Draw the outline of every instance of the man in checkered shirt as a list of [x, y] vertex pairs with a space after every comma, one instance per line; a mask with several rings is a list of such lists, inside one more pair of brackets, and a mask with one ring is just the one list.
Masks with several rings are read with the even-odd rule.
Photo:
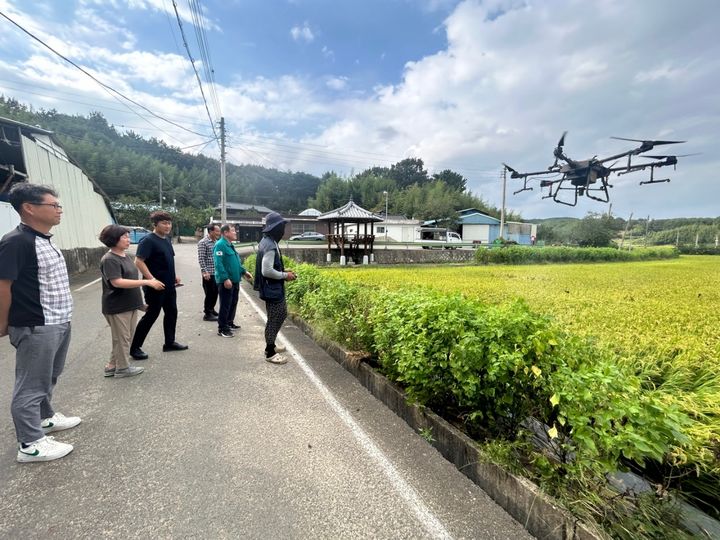
[[0, 337], [9, 335], [11, 343], [16, 349], [16, 375], [11, 407], [18, 443], [17, 462], [49, 461], [63, 457], [73, 450], [72, 445], [59, 442], [46, 435], [52, 432], [73, 428], [82, 421], [77, 417], [67, 417], [54, 411], [51, 405], [52, 392], [63, 369], [70, 339], [73, 302], [70, 291], [66, 263], [61, 253], [51, 240], [50, 230], [61, 222], [62, 209], [55, 192], [49, 187], [23, 182], [15, 185], [9, 192], [9, 201], [21, 217], [20, 225], [0, 239]]
[[221, 235], [219, 225], [215, 224], [211, 224], [207, 226], [207, 235], [198, 242], [198, 261], [202, 275], [202, 283], [205, 295], [204, 302], [204, 315], [203, 320], [208, 321], [218, 321], [218, 314], [215, 308], [218, 298], [218, 288], [214, 278], [215, 269], [214, 264], [214, 245]]

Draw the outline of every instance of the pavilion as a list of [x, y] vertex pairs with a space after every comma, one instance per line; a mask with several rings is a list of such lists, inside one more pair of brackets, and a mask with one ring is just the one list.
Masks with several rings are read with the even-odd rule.
[[[374, 223], [383, 221], [383, 219], [371, 212], [360, 207], [351, 198], [347, 204], [334, 210], [324, 213], [317, 217], [317, 221], [326, 222], [328, 226], [328, 232], [327, 236], [328, 246], [327, 261], [331, 262], [332, 249], [339, 249], [340, 255], [340, 264], [345, 266], [348, 256], [357, 264], [361, 262], [366, 265], [373, 257], [373, 246], [375, 238], [374, 231]], [[357, 232], [352, 234], [345, 231], [347, 224], [355, 224]]]

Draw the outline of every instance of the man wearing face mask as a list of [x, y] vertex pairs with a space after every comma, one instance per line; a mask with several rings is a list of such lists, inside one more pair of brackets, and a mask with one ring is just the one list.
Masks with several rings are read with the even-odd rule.
[[287, 308], [285, 294], [284, 282], [295, 280], [297, 276], [291, 271], [285, 272], [278, 243], [283, 237], [287, 221], [279, 214], [271, 211], [265, 218], [264, 236], [258, 246], [256, 263], [254, 288], [259, 291], [260, 298], [265, 301], [266, 306], [267, 320], [265, 331], [265, 339], [266, 343], [265, 354], [266, 361], [275, 364], [283, 364], [288, 361], [281, 353], [285, 351], [284, 347], [275, 345], [275, 341], [282, 325], [287, 316]]

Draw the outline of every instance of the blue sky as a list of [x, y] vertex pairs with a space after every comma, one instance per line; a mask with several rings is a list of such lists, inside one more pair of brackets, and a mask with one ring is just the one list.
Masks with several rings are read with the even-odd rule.
[[[467, 176], [472, 191], [496, 206], [501, 202], [500, 162], [507, 162], [519, 170], [542, 170], [552, 163], [552, 151], [562, 131], [568, 130], [565, 152], [578, 160], [631, 148], [609, 136], [689, 140], [672, 150], [703, 153], [681, 161], [669, 184], [639, 187], [642, 173], [613, 179], [612, 210], [618, 216], [720, 216], [717, 144], [720, 133], [720, 41], [716, 36], [720, 4], [713, 0], [674, 1], [568, 0], [195, 0], [203, 10], [217, 99], [209, 99], [211, 119], [226, 118], [230, 161], [320, 174], [331, 169], [346, 176], [376, 165], [386, 166], [408, 157], [421, 157], [432, 173], [448, 167]], [[166, 140], [170, 144], [217, 156], [217, 145], [202, 146], [212, 131], [181, 37], [171, 0], [0, 0], [0, 10], [102, 80], [160, 115], [198, 133], [190, 133], [152, 117], [133, 106], [118, 103], [90, 79], [0, 18], [0, 92], [33, 105], [76, 114], [99, 109], [115, 126]], [[507, 206], [528, 218], [606, 212], [607, 205], [585, 200], [573, 209], [541, 199], [538, 190], [508, 197]], [[209, 96], [188, 0], [176, 0], [188, 43]], [[521, 187], [511, 181], [509, 193]]]

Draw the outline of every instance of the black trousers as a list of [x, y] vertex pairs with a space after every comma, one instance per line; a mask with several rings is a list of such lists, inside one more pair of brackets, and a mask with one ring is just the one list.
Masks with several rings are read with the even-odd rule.
[[148, 287], [143, 287], [145, 301], [148, 306], [147, 310], [137, 325], [130, 348], [131, 351], [141, 348], [150, 330], [157, 319], [161, 310], [164, 312], [163, 325], [165, 341], [166, 345], [172, 344], [175, 340], [176, 325], [178, 312], [177, 307], [177, 295], [175, 287], [166, 288], [165, 290], [157, 291]]
[[211, 275], [209, 280], [202, 279], [202, 283], [205, 296], [204, 301], [204, 315], [210, 315], [214, 314], [216, 305], [218, 298], [218, 286], [214, 279], [214, 276]]
[[239, 296], [239, 284], [234, 283], [231, 289], [225, 288], [223, 284], [218, 284], [218, 288], [220, 300], [220, 304], [218, 320], [218, 330], [229, 329], [229, 324], [234, 322]]
[[273, 303], [265, 301], [266, 308], [267, 320], [264, 334], [265, 334], [266, 347], [265, 352], [267, 358], [275, 354], [275, 340], [287, 316], [287, 305], [284, 297], [280, 302]]

